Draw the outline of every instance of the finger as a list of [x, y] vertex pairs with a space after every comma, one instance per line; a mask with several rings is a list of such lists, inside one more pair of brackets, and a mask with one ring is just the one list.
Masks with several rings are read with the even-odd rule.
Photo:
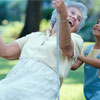
[[52, 4], [56, 4], [56, 1], [54, 0], [52, 2]]

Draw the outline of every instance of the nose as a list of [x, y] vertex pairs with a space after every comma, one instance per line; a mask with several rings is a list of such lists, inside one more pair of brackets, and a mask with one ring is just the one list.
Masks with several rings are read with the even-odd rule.
[[71, 17], [75, 20], [73, 21], [76, 21], [77, 17], [78, 16], [74, 15]]

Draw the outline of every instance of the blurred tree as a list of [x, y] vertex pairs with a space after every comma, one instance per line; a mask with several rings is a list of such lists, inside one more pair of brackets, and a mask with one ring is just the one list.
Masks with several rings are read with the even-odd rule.
[[39, 26], [41, 18], [41, 8], [42, 0], [36, 0], [38, 1], [34, 0], [28, 0], [27, 8], [26, 12], [26, 16], [25, 23], [24, 27], [19, 37], [22, 37], [26, 35], [26, 34], [30, 34], [32, 32], [38, 31], [39, 30]]
[[7, 15], [6, 17], [7, 13], [7, 3], [9, 2], [5, 1], [2, 1], [1, 3], [1, 0], [0, 0], [0, 24], [2, 24], [2, 21], [5, 19], [7, 19]]

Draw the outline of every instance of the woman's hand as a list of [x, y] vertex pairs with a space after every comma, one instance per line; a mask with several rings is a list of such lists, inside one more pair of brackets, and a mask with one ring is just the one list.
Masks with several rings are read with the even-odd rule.
[[56, 7], [56, 9], [59, 13], [63, 13], [66, 12], [66, 7], [64, 1], [65, 0], [52, 0], [52, 4], [55, 9]]

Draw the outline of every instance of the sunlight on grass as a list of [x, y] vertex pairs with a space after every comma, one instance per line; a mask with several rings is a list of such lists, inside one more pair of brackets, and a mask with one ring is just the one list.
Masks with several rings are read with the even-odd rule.
[[7, 59], [0, 58], [0, 79], [4, 78], [6, 75], [17, 62], [17, 60], [13, 61], [5, 60]]
[[2, 69], [1, 71], [0, 69], [0, 74], [6, 74], [11, 70], [9, 69]]
[[63, 84], [60, 91], [60, 96], [61, 100], [85, 100], [83, 93], [83, 85], [81, 84]]

